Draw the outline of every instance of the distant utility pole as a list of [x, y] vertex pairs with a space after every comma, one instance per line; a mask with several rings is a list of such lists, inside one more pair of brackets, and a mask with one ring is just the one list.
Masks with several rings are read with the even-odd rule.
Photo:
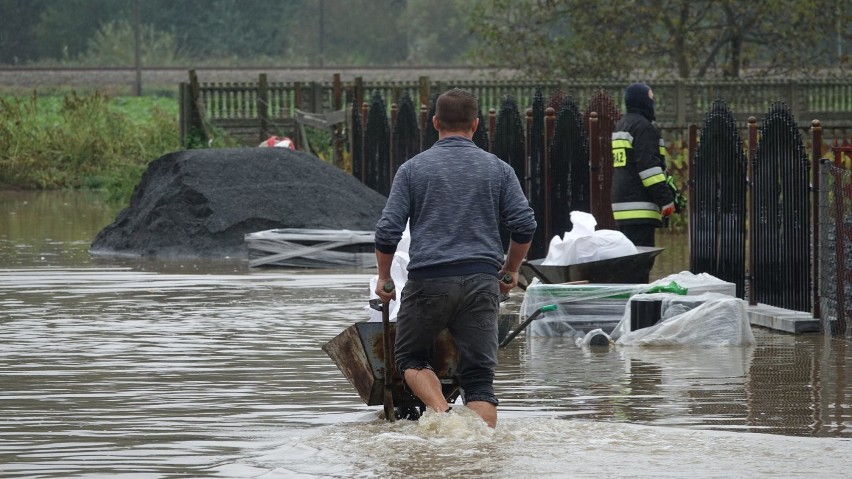
[[135, 71], [134, 96], [142, 96], [141, 64], [140, 27], [140, 21], [139, 4], [138, 0], [133, 0], [133, 24], [134, 46], [134, 61]]
[[837, 39], [837, 60], [839, 64], [842, 61], [843, 57], [843, 30], [841, 26], [840, 14], [837, 17], [837, 33], [836, 37]]
[[319, 56], [318, 61], [319, 67], [324, 67], [324, 0], [319, 0], [319, 50]]

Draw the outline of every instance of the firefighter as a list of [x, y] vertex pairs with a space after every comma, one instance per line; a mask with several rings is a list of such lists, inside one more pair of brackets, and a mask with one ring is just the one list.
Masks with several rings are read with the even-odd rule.
[[676, 186], [666, 170], [664, 144], [656, 127], [651, 123], [655, 118], [655, 103], [652, 89], [644, 83], [634, 83], [626, 88], [624, 96], [627, 111], [617, 123], [612, 137], [613, 167], [611, 198], [613, 214], [620, 230], [637, 246], [655, 246], [655, 229], [664, 225], [663, 219], [675, 212]]

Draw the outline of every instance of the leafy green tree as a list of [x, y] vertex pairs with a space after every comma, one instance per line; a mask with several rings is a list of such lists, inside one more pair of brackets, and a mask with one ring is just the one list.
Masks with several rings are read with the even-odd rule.
[[22, 63], [37, 57], [37, 50], [35, 46], [35, 36], [34, 27], [38, 22], [45, 2], [38, 0], [0, 0], [0, 64], [15, 64]]
[[[135, 56], [135, 42], [133, 25], [124, 19], [110, 22], [102, 26], [89, 41], [87, 51], [80, 59], [81, 64], [103, 66], [130, 66], [134, 64]], [[158, 31], [148, 24], [140, 25], [140, 57], [142, 65], [172, 66], [179, 62], [177, 54], [177, 44], [173, 33]]]
[[[35, 0], [0, 0], [0, 62], [5, 63], [52, 59], [74, 62], [79, 59], [87, 63], [107, 64], [106, 60], [98, 62], [92, 58], [93, 42], [104, 42], [96, 37], [105, 33], [104, 28], [110, 28], [109, 35], [123, 34], [116, 25], [132, 25], [135, 20], [133, 13], [134, 6], [138, 7], [142, 30], [167, 37], [163, 40], [150, 38], [145, 41], [149, 46], [158, 43], [175, 41], [178, 52], [194, 59], [205, 58], [219, 58], [224, 64], [235, 58], [247, 58], [285, 54], [294, 44], [301, 44], [301, 39], [293, 36], [290, 28], [306, 5], [313, 5], [317, 0]], [[107, 44], [93, 47], [107, 54]]]
[[294, 22], [291, 34], [300, 43], [294, 44], [290, 52], [294, 58], [306, 58], [311, 64], [346, 65], [394, 64], [405, 60], [407, 55], [405, 32], [400, 30], [397, 20], [404, 12], [406, 2], [398, 0], [313, 0], [306, 3], [301, 11], [293, 13], [298, 16], [298, 21]]
[[404, 34], [407, 47], [407, 61], [416, 65], [437, 64], [441, 65], [466, 63], [467, 53], [474, 43], [475, 38], [468, 24], [469, 0], [407, 0], [404, 10], [398, 20], [400, 33]]
[[278, 55], [286, 52], [293, 42], [299, 43], [300, 39], [291, 36], [291, 26], [298, 21], [299, 12], [303, 11], [308, 0], [184, 0], [177, 2], [173, 0], [140, 0], [142, 23], [151, 24], [158, 30], [171, 33], [175, 36], [179, 51], [188, 55], [206, 57], [243, 57], [257, 55]]
[[[572, 23], [569, 2], [529, 0], [475, 0], [471, 6], [470, 27], [478, 36], [478, 41], [473, 45], [472, 56], [481, 62], [494, 66], [508, 66], [526, 71], [530, 76], [545, 77], [556, 77], [572, 75], [586, 68], [590, 77], [620, 69], [618, 58], [610, 59], [611, 64], [594, 62], [594, 56], [587, 57], [598, 43], [588, 45], [579, 51], [571, 43], [580, 36], [571, 31]], [[595, 2], [590, 2], [589, 8], [595, 8]]]
[[[836, 29], [839, 45], [847, 42], [852, 9], [837, 6], [850, 0], [602, 0], [594, 2], [575, 0], [477, 0], [471, 18], [471, 27], [482, 39], [474, 48], [475, 58], [493, 64], [509, 65], [526, 69], [531, 75], [543, 77], [578, 76], [619, 76], [640, 72], [662, 75], [672, 72], [682, 78], [712, 76], [736, 77], [774, 73], [801, 73], [846, 63], [845, 56], [833, 56], [830, 42], [825, 41], [825, 35]], [[827, 12], [832, 14], [833, 22], [825, 19]]]
[[40, 57], [66, 60], [73, 59], [87, 51], [88, 41], [95, 33], [101, 25], [115, 18], [125, 7], [128, 1], [94, 0], [44, 0], [44, 7], [34, 28], [35, 43]]

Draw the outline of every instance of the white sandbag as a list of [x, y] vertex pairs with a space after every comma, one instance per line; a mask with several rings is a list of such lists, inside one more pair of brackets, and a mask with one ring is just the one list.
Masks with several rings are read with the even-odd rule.
[[[391, 300], [389, 304], [390, 308], [390, 312], [389, 317], [391, 321], [395, 321], [400, 307], [400, 302], [401, 294], [407, 280], [407, 266], [410, 260], [409, 254], [410, 236], [410, 232], [407, 224], [392, 261], [390, 271], [392, 280], [396, 290], [396, 300]], [[382, 321], [382, 313], [366, 305], [365, 309], [369, 315], [369, 322]], [[378, 276], [373, 276], [370, 281], [369, 299], [378, 299], [378, 295], [375, 292], [378, 280]]]
[[[615, 344], [620, 346], [742, 346], [755, 344], [755, 339], [749, 323], [745, 302], [741, 299], [718, 294], [708, 293], [714, 299], [709, 299], [698, 307], [664, 319], [652, 326], [621, 334]], [[675, 308], [671, 312], [678, 312]]]
[[590, 237], [584, 237], [579, 239], [576, 243], [576, 264], [638, 254], [638, 250], [635, 246], [622, 232], [614, 230], [598, 230]]
[[545, 266], [560, 266], [577, 264], [636, 254], [639, 252], [634, 244], [620, 231], [610, 230], [595, 230], [597, 223], [593, 215], [579, 211], [572, 211], [570, 215], [573, 226], [571, 232], [566, 232], [562, 239], [557, 235], [551, 239], [546, 257], [541, 264]]

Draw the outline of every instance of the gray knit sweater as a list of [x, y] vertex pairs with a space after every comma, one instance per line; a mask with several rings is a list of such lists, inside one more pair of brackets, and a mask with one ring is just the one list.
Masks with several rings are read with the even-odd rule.
[[499, 224], [504, 224], [514, 240], [519, 243], [530, 242], [536, 227], [534, 213], [523, 193], [514, 171], [507, 163], [477, 147], [473, 142], [463, 137], [454, 136], [441, 139], [434, 146], [405, 162], [396, 173], [388, 200], [376, 228], [375, 238], [377, 250], [393, 254], [409, 219], [411, 228], [410, 261], [408, 267], [410, 278], [439, 277], [485, 272], [496, 275], [502, 266], [505, 253], [500, 239]]

